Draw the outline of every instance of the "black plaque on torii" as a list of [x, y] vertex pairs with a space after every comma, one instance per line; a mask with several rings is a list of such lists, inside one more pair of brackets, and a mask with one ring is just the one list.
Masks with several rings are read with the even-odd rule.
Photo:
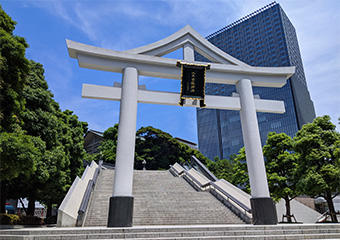
[[179, 105], [183, 107], [184, 99], [191, 99], [200, 101], [200, 107], [205, 107], [206, 105], [204, 101], [205, 95], [205, 86], [206, 70], [210, 69], [210, 64], [199, 64], [189, 63], [178, 61], [177, 64], [178, 67], [181, 67], [181, 87], [180, 100]]

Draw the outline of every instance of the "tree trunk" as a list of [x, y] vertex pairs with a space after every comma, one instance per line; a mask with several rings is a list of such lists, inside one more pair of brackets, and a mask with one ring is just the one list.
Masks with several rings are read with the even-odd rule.
[[28, 202], [27, 215], [32, 216], [34, 216], [35, 208], [35, 198], [33, 197], [29, 197], [28, 200]]
[[26, 215], [27, 216], [28, 215], [27, 210], [25, 207], [24, 202], [23, 204], [22, 198], [19, 198], [19, 200], [21, 204], [22, 208]]
[[46, 218], [48, 218], [52, 216], [52, 202], [50, 201], [48, 201], [47, 205], [47, 209]]
[[6, 212], [5, 208], [6, 200], [6, 186], [5, 182], [1, 181], [3, 182], [0, 181], [0, 213], [4, 213]]
[[289, 197], [284, 197], [286, 209], [287, 222], [290, 223], [292, 222], [291, 213], [290, 202]]
[[331, 218], [332, 222], [334, 223], [338, 223], [338, 222], [335, 210], [333, 201], [331, 193], [326, 193], [326, 197], [325, 198], [327, 202]]

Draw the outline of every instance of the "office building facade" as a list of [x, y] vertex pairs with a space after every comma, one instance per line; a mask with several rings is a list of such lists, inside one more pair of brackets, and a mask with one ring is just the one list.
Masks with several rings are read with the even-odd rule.
[[[257, 113], [262, 145], [264, 145], [269, 132], [283, 132], [293, 137], [303, 124], [310, 122], [315, 118], [314, 106], [309, 94], [307, 87], [295, 29], [285, 13], [279, 4], [274, 2], [208, 36], [207, 39], [212, 43], [227, 53], [252, 66], [276, 67], [285, 66], [296, 66], [296, 72], [287, 82], [283, 88], [275, 88], [253, 87], [254, 95], [259, 95], [261, 99], [283, 100], [285, 103], [286, 112], [282, 114]], [[207, 109], [202, 108], [197, 110], [197, 121], [199, 150], [206, 156], [212, 159], [217, 156], [220, 158], [229, 158], [231, 154], [236, 154], [243, 145], [240, 117], [238, 111]], [[210, 83], [206, 85], [206, 94], [215, 95], [231, 96], [236, 92], [235, 85], [212, 84]], [[196, 60], [204, 61], [203, 57], [196, 54]]]

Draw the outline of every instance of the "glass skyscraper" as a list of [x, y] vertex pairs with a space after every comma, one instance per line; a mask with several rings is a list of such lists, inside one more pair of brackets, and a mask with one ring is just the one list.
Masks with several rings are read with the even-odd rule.
[[[257, 113], [262, 145], [264, 145], [269, 132], [284, 132], [293, 137], [303, 124], [310, 122], [315, 118], [315, 111], [307, 87], [295, 29], [285, 13], [278, 3], [274, 2], [208, 36], [207, 39], [212, 43], [227, 53], [252, 66], [278, 67], [283, 66], [296, 66], [296, 72], [287, 82], [285, 86], [281, 88], [275, 88], [253, 87], [254, 95], [259, 95], [261, 99], [284, 100], [286, 111], [284, 114]], [[239, 112], [237, 111], [221, 110], [197, 108], [197, 121], [199, 150], [206, 156], [211, 159], [217, 156], [220, 158], [229, 158], [231, 154], [236, 154], [243, 145], [242, 133]], [[206, 94], [215, 95], [231, 96], [236, 93], [236, 89], [234, 85], [227, 85], [210, 83], [206, 85]], [[196, 53], [196, 60], [205, 61], [203, 57]]]

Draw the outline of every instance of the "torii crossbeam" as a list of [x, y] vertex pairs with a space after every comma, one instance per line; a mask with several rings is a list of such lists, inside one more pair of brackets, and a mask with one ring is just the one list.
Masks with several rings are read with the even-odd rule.
[[[132, 189], [134, 158], [137, 106], [137, 102], [154, 104], [177, 105], [180, 99], [180, 93], [175, 93], [143, 90], [138, 88], [138, 75], [172, 79], [181, 79], [181, 71], [176, 65], [178, 60], [160, 57], [166, 54], [183, 47], [183, 60], [188, 63], [200, 63], [194, 60], [194, 52], [196, 51], [211, 61], [209, 70], [206, 74], [206, 82], [210, 83], [231, 84], [235, 85], [238, 93], [233, 96], [205, 96], [206, 108], [236, 110], [240, 111], [242, 129], [247, 159], [247, 164], [252, 196], [251, 201], [253, 220], [253, 224], [277, 224], [277, 219], [275, 205], [270, 197], [264, 163], [256, 112], [284, 113], [285, 109], [283, 101], [266, 100], [257, 98], [253, 95], [252, 86], [269, 87], [281, 87], [285, 85], [288, 78], [293, 75], [296, 67], [253, 67], [227, 54], [210, 43], [193, 29], [187, 25], [179, 31], [160, 41], [138, 48], [126, 51], [115, 51], [87, 45], [67, 40], [67, 45], [70, 57], [77, 59], [80, 67], [106, 71], [123, 73], [122, 87], [112, 87], [83, 84], [82, 96], [88, 98], [120, 101], [120, 111], [113, 195], [110, 199], [108, 227], [123, 227], [132, 226], [133, 208], [133, 200]], [[195, 100], [185, 100], [184, 106], [198, 106]]]

